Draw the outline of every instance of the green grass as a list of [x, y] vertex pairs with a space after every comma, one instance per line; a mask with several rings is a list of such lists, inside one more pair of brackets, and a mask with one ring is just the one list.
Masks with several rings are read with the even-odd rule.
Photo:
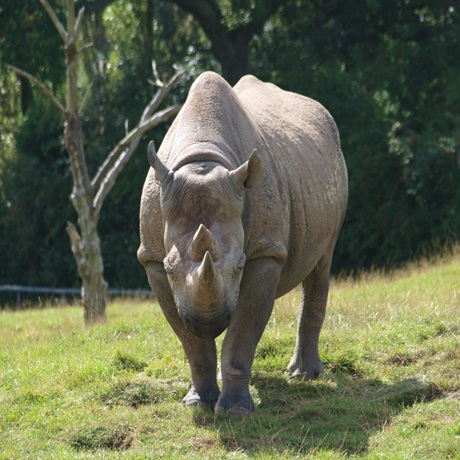
[[88, 329], [83, 326], [82, 309], [76, 306], [1, 313], [0, 321], [0, 459], [194, 458], [279, 459], [309, 458], [322, 459], [358, 458], [373, 459], [460, 459], [460, 254], [458, 250], [452, 256], [408, 267], [390, 274], [364, 273], [359, 280], [335, 280], [332, 284], [327, 319], [324, 326], [320, 346], [326, 372], [315, 383], [291, 379], [286, 370], [295, 341], [296, 319], [300, 292], [296, 291], [278, 301], [256, 354], [251, 388], [257, 407], [256, 415], [241, 419], [213, 415], [203, 410], [182, 407], [180, 401], [189, 388], [189, 371], [179, 343], [162, 316], [158, 306], [152, 303], [121, 301], [112, 303], [108, 310], [109, 323]]

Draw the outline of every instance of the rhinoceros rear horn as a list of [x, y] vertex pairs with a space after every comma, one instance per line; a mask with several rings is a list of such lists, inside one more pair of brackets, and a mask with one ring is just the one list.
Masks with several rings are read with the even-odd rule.
[[243, 188], [249, 189], [257, 187], [261, 183], [263, 178], [264, 172], [263, 166], [259, 156], [256, 150], [254, 150], [247, 161], [237, 168], [229, 173], [231, 179], [235, 186], [239, 190], [243, 190]]
[[148, 160], [151, 167], [155, 170], [157, 182], [158, 180], [161, 184], [168, 176], [170, 172], [168, 168], [164, 165], [157, 155], [155, 148], [154, 142], [150, 141], [148, 148]]
[[209, 251], [211, 254], [215, 253], [217, 249], [217, 245], [215, 240], [211, 232], [201, 223], [194, 236], [192, 241], [190, 250], [193, 257], [197, 258], [201, 258], [205, 252]]

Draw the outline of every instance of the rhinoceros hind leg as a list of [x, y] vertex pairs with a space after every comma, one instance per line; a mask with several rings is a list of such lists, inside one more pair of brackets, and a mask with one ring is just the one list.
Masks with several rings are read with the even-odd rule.
[[[318, 340], [320, 328], [317, 328], [317, 330], [304, 328], [304, 330], [306, 337], [302, 340], [297, 339], [296, 347], [288, 368], [292, 376], [309, 380], [315, 379], [320, 375], [324, 368], [323, 364], [320, 358], [318, 350]], [[299, 342], [303, 342], [300, 345]]]
[[332, 256], [331, 250], [320, 262], [302, 283], [303, 290], [298, 321], [298, 330], [295, 349], [293, 356], [288, 367], [293, 376], [308, 379], [313, 379], [317, 378], [324, 368], [319, 355], [318, 346], [319, 337], [325, 314], [329, 285], [329, 273]]

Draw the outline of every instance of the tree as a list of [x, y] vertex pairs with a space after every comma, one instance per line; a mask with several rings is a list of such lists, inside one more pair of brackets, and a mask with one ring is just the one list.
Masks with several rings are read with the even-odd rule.
[[99, 237], [97, 228], [103, 203], [118, 177], [137, 147], [142, 135], [155, 126], [163, 122], [178, 112], [179, 106], [175, 105], [161, 111], [155, 112], [178, 80], [182, 72], [177, 71], [165, 85], [159, 78], [154, 65], [153, 69], [159, 89], [145, 108], [137, 126], [126, 134], [124, 138], [114, 147], [91, 180], [88, 171], [83, 141], [82, 114], [88, 92], [80, 102], [79, 96], [77, 58], [80, 50], [76, 44], [84, 14], [83, 7], [76, 16], [74, 0], [67, 0], [67, 29], [62, 25], [55, 12], [46, 0], [39, 0], [45, 9], [64, 42], [67, 74], [67, 99], [65, 107], [48, 87], [28, 72], [11, 66], [18, 76], [25, 78], [40, 89], [50, 100], [65, 120], [64, 131], [66, 148], [70, 158], [73, 182], [71, 201], [78, 215], [79, 231], [74, 224], [68, 222], [67, 231], [71, 242], [72, 250], [82, 282], [82, 300], [84, 308], [84, 317], [87, 324], [105, 320], [107, 285], [103, 273], [104, 269]]
[[[18, 2], [13, 0], [3, 0], [0, 7], [0, 62], [8, 63], [27, 62], [27, 67], [30, 72], [41, 80], [46, 80], [54, 87], [62, 82], [64, 63], [56, 60], [60, 52], [60, 36], [53, 33], [52, 26], [45, 12], [38, 11], [35, 2], [31, 1]], [[29, 80], [19, 76], [20, 100], [21, 113], [25, 114], [32, 103], [32, 93]], [[23, 46], [26, 42], [30, 46]]]
[[[205, 32], [211, 42], [213, 54], [222, 66], [222, 75], [232, 86], [243, 76], [248, 72], [249, 44], [254, 35], [262, 32], [265, 22], [283, 4], [283, 0], [275, 0], [252, 2], [243, 1], [233, 2], [222, 2], [220, 7], [215, 0], [170, 0], [193, 15]], [[228, 13], [224, 16], [222, 12], [224, 7]]]

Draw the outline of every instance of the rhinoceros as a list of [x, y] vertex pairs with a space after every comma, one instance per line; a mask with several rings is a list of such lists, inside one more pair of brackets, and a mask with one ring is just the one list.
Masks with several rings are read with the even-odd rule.
[[[187, 405], [205, 405], [218, 412], [247, 415], [256, 409], [249, 388], [252, 366], [257, 346], [271, 314], [275, 299], [290, 291], [301, 283], [303, 288], [295, 349], [288, 368], [295, 375], [308, 379], [316, 378], [323, 369], [318, 350], [318, 340], [325, 314], [332, 256], [345, 214], [348, 194], [347, 173], [335, 122], [327, 110], [316, 101], [263, 82], [252, 76], [244, 76], [233, 88], [215, 72], [205, 72], [196, 79], [183, 106], [166, 135], [158, 152], [151, 142], [148, 149], [150, 167], [142, 192], [140, 218], [140, 245], [137, 258], [145, 268], [149, 282], [167, 320], [180, 340], [190, 365], [192, 385], [183, 402]], [[222, 392], [217, 383], [217, 357], [215, 340], [226, 329], [221, 351]]]

